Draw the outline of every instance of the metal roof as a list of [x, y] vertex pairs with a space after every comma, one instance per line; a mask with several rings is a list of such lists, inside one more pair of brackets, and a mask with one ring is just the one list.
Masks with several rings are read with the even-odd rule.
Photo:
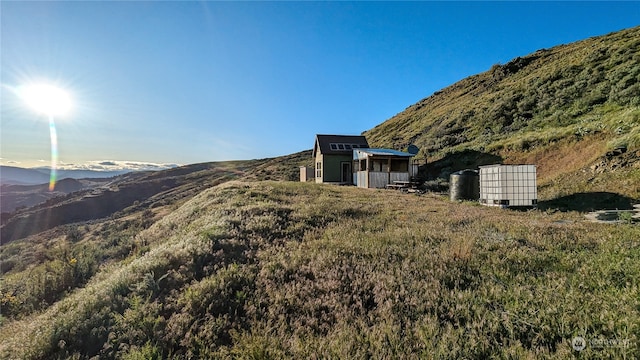
[[367, 148], [365, 149], [354, 149], [356, 150], [370, 155], [377, 156], [390, 156], [409, 157], [413, 157], [414, 155], [409, 153], [396, 150], [392, 149], [376, 148]]

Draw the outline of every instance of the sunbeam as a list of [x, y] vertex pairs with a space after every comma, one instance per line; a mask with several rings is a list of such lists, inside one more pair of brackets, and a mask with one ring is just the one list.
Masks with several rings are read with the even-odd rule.
[[54, 116], [59, 116], [67, 114], [70, 110], [72, 104], [71, 99], [67, 92], [55, 86], [47, 84], [31, 84], [22, 86], [18, 90], [18, 94], [25, 102], [32, 109], [39, 114], [48, 116], [50, 134], [51, 152], [51, 165], [50, 172], [49, 191], [53, 191], [55, 187], [57, 174], [58, 148], [57, 133], [54, 118]]

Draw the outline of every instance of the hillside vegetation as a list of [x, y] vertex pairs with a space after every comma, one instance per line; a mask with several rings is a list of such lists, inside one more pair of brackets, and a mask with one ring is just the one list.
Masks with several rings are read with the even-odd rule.
[[[0, 256], [0, 359], [195, 359], [218, 358], [289, 359], [310, 358], [363, 359], [377, 358], [490, 359], [640, 358], [640, 227], [630, 212], [620, 214], [620, 224], [600, 224], [586, 221], [583, 212], [592, 208], [628, 208], [640, 200], [640, 27], [530, 54], [455, 84], [414, 105], [366, 134], [371, 145], [401, 148], [415, 142], [430, 159], [422, 174], [445, 179], [450, 172], [491, 162], [538, 164], [540, 202], [538, 210], [508, 211], [468, 202], [450, 202], [445, 196], [290, 182], [297, 179], [300, 165], [312, 165], [311, 150], [271, 159], [195, 164], [164, 171], [123, 175], [101, 186], [76, 192], [2, 216]], [[578, 335], [588, 342], [580, 353], [573, 350], [571, 342]]]
[[447, 177], [450, 172], [488, 162], [529, 163], [537, 164], [542, 199], [551, 199], [580, 192], [616, 190], [622, 194], [636, 199], [640, 198], [640, 96], [640, 26], [607, 35], [538, 51], [501, 65], [497, 64], [484, 73], [469, 77], [433, 94], [365, 133], [372, 146], [404, 148], [412, 142], [421, 148], [420, 158], [426, 156], [435, 168], [430, 170], [431, 175]]
[[[56, 194], [49, 193], [47, 184], [41, 186], [41, 191], [32, 191], [33, 198], [39, 195], [46, 200], [38, 203], [32, 207], [19, 209], [11, 213], [3, 213], [0, 234], [1, 243], [5, 244], [61, 225], [104, 218], [125, 210], [129, 212], [138, 209], [155, 209], [176, 204], [193, 196], [203, 189], [234, 179], [271, 180], [294, 180], [299, 178], [299, 166], [311, 163], [311, 151], [305, 151], [281, 157], [255, 160], [218, 162], [195, 164], [163, 171], [131, 173], [114, 178], [102, 186], [92, 186], [83, 191], [76, 191], [62, 196], [52, 197]], [[5, 189], [10, 190], [13, 186], [3, 186], [3, 202], [10, 201], [13, 197], [11, 192], [4, 192]], [[56, 189], [66, 182], [75, 180], [67, 179], [56, 184]]]
[[[38, 359], [91, 357], [135, 359], [164, 358], [431, 358], [566, 358], [572, 355], [571, 339], [578, 335], [591, 339], [618, 339], [617, 346], [589, 347], [581, 353], [584, 358], [637, 358], [640, 338], [640, 264], [640, 228], [632, 224], [611, 226], [585, 222], [574, 213], [508, 212], [471, 203], [452, 203], [438, 196], [395, 195], [391, 192], [282, 182], [230, 182], [205, 190], [130, 239], [127, 251], [102, 264], [85, 286], [68, 292], [62, 299], [33, 314], [5, 318], [0, 329], [0, 358]], [[103, 242], [104, 225], [74, 237], [62, 236], [51, 240], [55, 258], [48, 263], [50, 273], [67, 271], [70, 281], [83, 270], [85, 250]], [[12, 299], [6, 285], [27, 274], [13, 273], [3, 283], [3, 308], [23, 305]], [[23, 279], [47, 288], [45, 275]], [[21, 288], [15, 287], [12, 296], [19, 297]]]

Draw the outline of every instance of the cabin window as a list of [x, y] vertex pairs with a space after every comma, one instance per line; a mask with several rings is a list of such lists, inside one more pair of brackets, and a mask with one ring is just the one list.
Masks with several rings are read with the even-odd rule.
[[361, 171], [366, 171], [367, 169], [367, 161], [366, 159], [362, 159], [360, 160], [359, 169]]
[[318, 178], [322, 178], [322, 162], [317, 162], [316, 165], [316, 177]]
[[387, 161], [386, 159], [384, 160], [373, 160], [372, 162], [372, 166], [371, 171], [378, 172], [386, 172], [387, 170]]
[[400, 159], [392, 159], [391, 162], [391, 171], [394, 172], [408, 172], [408, 160]]
[[367, 147], [363, 144], [356, 144], [336, 143], [330, 143], [330, 149], [335, 151], [338, 150], [348, 150], [360, 148], [365, 148]]

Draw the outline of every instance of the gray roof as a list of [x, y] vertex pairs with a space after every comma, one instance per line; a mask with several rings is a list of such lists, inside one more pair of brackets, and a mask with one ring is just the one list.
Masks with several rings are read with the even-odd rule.
[[[317, 134], [315, 144], [314, 143], [313, 156], [315, 157], [318, 150], [323, 154], [338, 154], [351, 155], [353, 146], [354, 145], [358, 146], [355, 148], [368, 148], [369, 146], [365, 136], [361, 135], [329, 135]], [[342, 149], [338, 148], [339, 144], [343, 145]], [[343, 146], [348, 144], [350, 147]], [[331, 147], [333, 143], [335, 146]]]
[[369, 148], [365, 149], [358, 149], [359, 151], [375, 156], [390, 156], [407, 157], [411, 157], [415, 155], [409, 153], [391, 149]]

